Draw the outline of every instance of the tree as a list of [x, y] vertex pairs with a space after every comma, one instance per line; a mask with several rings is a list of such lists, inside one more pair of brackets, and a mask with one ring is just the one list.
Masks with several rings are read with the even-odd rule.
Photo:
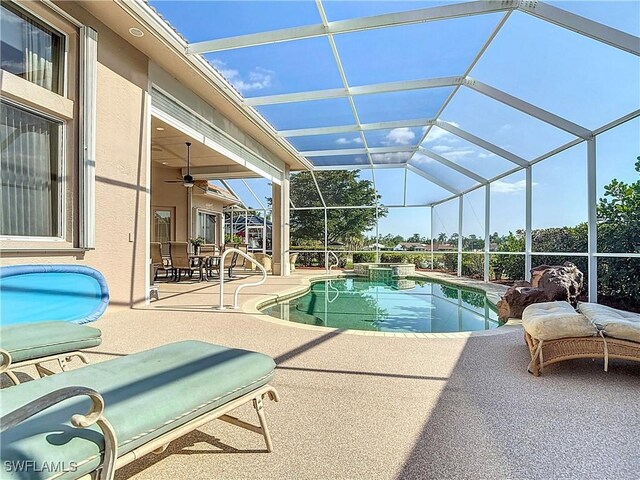
[[401, 235], [397, 235], [387, 234], [385, 235], [380, 237], [378, 241], [380, 243], [387, 247], [394, 247], [400, 243], [402, 243], [406, 240]]
[[[605, 187], [604, 198], [600, 199], [597, 210], [599, 219], [598, 230], [598, 251], [606, 252], [640, 253], [640, 179], [630, 184], [614, 179]], [[636, 258], [603, 258], [598, 261], [599, 294], [603, 301], [617, 307], [632, 310], [640, 310], [640, 283], [638, 279], [640, 272], [640, 260]], [[635, 165], [635, 169], [640, 176], [640, 156]]]
[[[506, 275], [509, 280], [522, 280], [524, 277], [524, 265], [525, 267], [524, 255], [491, 255], [491, 268], [493, 269], [496, 279], [501, 279], [502, 275]], [[524, 231], [518, 230], [515, 235], [511, 232], [501, 241], [498, 247], [498, 252], [524, 252]]]
[[[375, 206], [380, 198], [371, 181], [359, 179], [359, 170], [315, 171], [315, 176], [324, 199], [328, 206]], [[376, 208], [367, 208], [351, 209], [327, 210], [328, 243], [337, 242], [360, 245], [364, 240], [364, 233], [376, 226]], [[291, 216], [291, 238], [297, 244], [312, 242], [323, 242], [325, 229], [324, 210], [293, 210]], [[295, 206], [322, 206], [311, 172], [302, 172], [291, 177], [291, 200]], [[378, 217], [386, 217], [387, 209], [378, 206]]]
[[415, 233], [407, 239], [407, 242], [410, 243], [425, 243], [425, 241], [422, 236], [418, 233]]
[[480, 251], [484, 249], [484, 242], [485, 244], [484, 238], [478, 238], [475, 234], [471, 234], [467, 237], [463, 237], [463, 250], [470, 251]]

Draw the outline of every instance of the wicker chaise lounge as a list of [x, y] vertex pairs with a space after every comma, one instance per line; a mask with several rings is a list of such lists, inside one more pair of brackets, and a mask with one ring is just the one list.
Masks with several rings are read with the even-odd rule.
[[538, 377], [546, 366], [563, 361], [581, 358], [604, 358], [604, 370], [607, 371], [609, 359], [615, 358], [640, 362], [640, 315], [592, 303], [579, 303], [578, 312], [567, 302], [550, 302], [530, 305], [523, 313], [523, 324], [525, 332], [525, 340], [532, 356], [527, 370]]
[[[98, 473], [101, 479], [112, 479], [115, 470], [151, 452], [162, 453], [170, 442], [217, 418], [261, 435], [265, 438], [267, 452], [273, 449], [263, 410], [263, 397], [278, 401], [278, 394], [268, 383], [274, 377], [275, 365], [274, 360], [263, 354], [195, 341], [184, 341], [61, 373], [7, 388], [2, 390], [0, 429], [3, 433], [0, 448], [0, 476], [3, 480], [27, 478], [52, 479], [76, 479]], [[230, 411], [248, 402], [252, 403], [258, 415], [259, 427], [229, 415]], [[185, 479], [193, 475], [184, 472]]]

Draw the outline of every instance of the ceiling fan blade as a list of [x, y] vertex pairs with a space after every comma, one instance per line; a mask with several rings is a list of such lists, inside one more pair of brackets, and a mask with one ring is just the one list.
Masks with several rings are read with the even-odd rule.
[[164, 183], [184, 183], [184, 180], [180, 179], [182, 180], [165, 180]]

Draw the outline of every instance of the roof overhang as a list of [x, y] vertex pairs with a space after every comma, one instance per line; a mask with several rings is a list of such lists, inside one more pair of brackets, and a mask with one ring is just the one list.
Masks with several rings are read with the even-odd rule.
[[[259, 142], [281, 159], [293, 170], [305, 170], [311, 168], [311, 164], [294, 149], [286, 140], [279, 136], [274, 128], [253, 108], [244, 104], [242, 96], [207, 62], [199, 55], [187, 55], [187, 42], [175, 31], [145, 2], [135, 1], [112, 0], [97, 2], [81, 2], [81, 6], [133, 46], [188, 87], [235, 124], [239, 128]], [[137, 27], [146, 34], [142, 37], [133, 37], [129, 32], [130, 27]]]

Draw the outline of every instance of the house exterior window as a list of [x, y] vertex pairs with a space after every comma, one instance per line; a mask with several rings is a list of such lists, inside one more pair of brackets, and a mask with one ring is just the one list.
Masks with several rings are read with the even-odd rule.
[[0, 29], [1, 33], [0, 54], [0, 68], [48, 90], [58, 94], [62, 94], [63, 81], [62, 81], [64, 50], [64, 37], [50, 29], [44, 24], [11, 4], [3, 2], [0, 6]]
[[60, 146], [63, 124], [2, 101], [0, 105], [0, 168], [2, 172], [0, 184], [0, 197], [2, 204], [0, 210], [0, 235], [22, 237], [59, 237], [63, 235], [61, 224], [61, 215], [63, 211], [62, 178], [62, 158]]
[[171, 209], [154, 208], [153, 216], [154, 218], [154, 241], [162, 243], [165, 243], [173, 240], [173, 210]]
[[216, 244], [216, 220], [217, 214], [208, 213], [206, 212], [198, 211], [197, 220], [197, 235], [204, 238], [206, 244]]

